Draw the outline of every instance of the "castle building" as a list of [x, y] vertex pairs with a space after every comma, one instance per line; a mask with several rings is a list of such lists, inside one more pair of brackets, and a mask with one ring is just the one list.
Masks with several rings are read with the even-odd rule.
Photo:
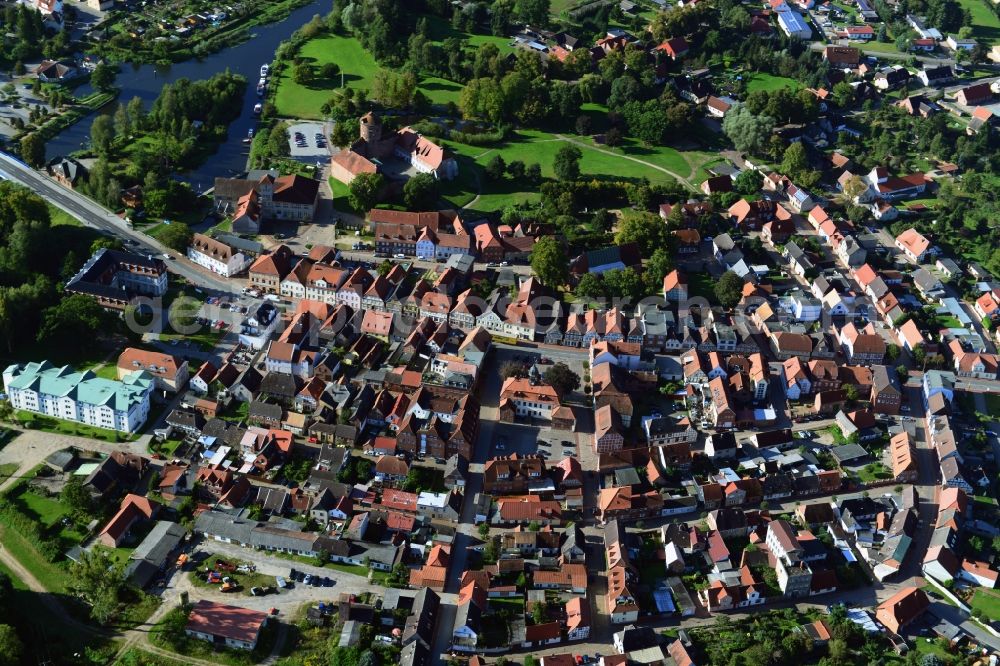
[[398, 158], [408, 163], [421, 173], [431, 173], [436, 179], [449, 180], [457, 175], [458, 165], [453, 155], [437, 144], [408, 127], [392, 132], [386, 133], [379, 117], [370, 112], [360, 118], [359, 129], [359, 139], [331, 159], [331, 176], [348, 185], [360, 173], [378, 173], [381, 169], [382, 162], [391, 158]]

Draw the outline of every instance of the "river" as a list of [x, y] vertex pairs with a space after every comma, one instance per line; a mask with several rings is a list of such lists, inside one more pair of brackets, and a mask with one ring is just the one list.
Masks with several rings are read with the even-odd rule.
[[[310, 4], [296, 9], [286, 18], [278, 22], [250, 27], [251, 39], [199, 60], [195, 59], [167, 66], [122, 64], [115, 82], [121, 93], [116, 101], [102, 109], [97, 113], [113, 113], [119, 101], [126, 103], [134, 97], [142, 98], [148, 110], [165, 84], [183, 78], [201, 80], [228, 69], [246, 77], [248, 84], [240, 115], [229, 127], [229, 138], [204, 165], [182, 175], [199, 193], [211, 187], [216, 176], [227, 176], [242, 173], [245, 169], [249, 145], [241, 142], [250, 129], [256, 127], [257, 121], [252, 109], [260, 100], [255, 91], [262, 64], [271, 62], [278, 45], [317, 14], [324, 14], [330, 9], [328, 0], [313, 0]], [[47, 159], [71, 153], [86, 145], [94, 115], [83, 119], [48, 141], [46, 147]], [[88, 83], [73, 91], [81, 98], [93, 91]]]

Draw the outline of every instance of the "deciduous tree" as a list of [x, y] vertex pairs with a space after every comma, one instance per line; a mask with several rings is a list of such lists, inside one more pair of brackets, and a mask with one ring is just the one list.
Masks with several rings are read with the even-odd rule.
[[531, 266], [534, 274], [538, 276], [542, 283], [548, 287], [555, 288], [564, 285], [568, 278], [568, 263], [565, 253], [557, 240], [551, 236], [545, 236], [533, 245], [531, 253]]
[[381, 174], [373, 173], [363, 173], [357, 175], [351, 182], [349, 186], [348, 202], [355, 211], [361, 214], [365, 214], [377, 204], [379, 194], [384, 184], [384, 179]]
[[404, 200], [408, 208], [417, 211], [428, 210], [435, 207], [440, 195], [439, 181], [430, 173], [420, 173], [410, 178], [404, 185], [403, 190]]
[[744, 281], [737, 274], [732, 271], [726, 271], [714, 286], [714, 292], [717, 299], [724, 308], [729, 309], [733, 307], [741, 300]]
[[774, 118], [764, 115], [755, 115], [743, 105], [737, 104], [727, 113], [723, 121], [723, 131], [733, 142], [737, 150], [751, 154], [758, 154], [762, 153], [770, 136], [775, 124]]
[[36, 168], [41, 168], [45, 163], [45, 141], [36, 133], [33, 132], [23, 137], [20, 142], [20, 150], [23, 161], [31, 167]]
[[565, 145], [559, 149], [555, 157], [553, 165], [553, 169], [556, 176], [559, 180], [568, 181], [572, 181], [578, 179], [580, 175], [580, 171], [579, 162], [582, 157], [582, 153], [578, 147], [571, 145]]
[[575, 373], [564, 363], [556, 363], [548, 368], [544, 374], [544, 378], [545, 382], [552, 386], [560, 395], [565, 395], [579, 388], [580, 384], [580, 377]]

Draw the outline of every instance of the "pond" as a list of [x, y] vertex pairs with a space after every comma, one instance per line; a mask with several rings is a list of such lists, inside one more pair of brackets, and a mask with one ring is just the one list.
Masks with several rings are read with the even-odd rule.
[[[142, 98], [148, 111], [164, 85], [182, 78], [201, 81], [227, 69], [246, 77], [248, 84], [240, 115], [230, 126], [228, 139], [208, 161], [197, 169], [182, 175], [199, 193], [211, 187], [216, 176], [234, 176], [245, 171], [249, 145], [242, 142], [249, 130], [256, 127], [257, 121], [252, 109], [260, 100], [256, 93], [256, 84], [259, 78], [261, 65], [272, 61], [277, 47], [316, 14], [322, 14], [329, 10], [329, 2], [316, 0], [295, 10], [286, 18], [278, 22], [252, 27], [251, 39], [199, 60], [192, 60], [167, 66], [122, 64], [115, 84], [121, 91], [117, 100], [97, 113], [113, 113], [119, 101], [126, 103], [134, 97]], [[46, 159], [70, 153], [87, 146], [93, 115], [82, 120], [48, 141], [46, 147]], [[74, 91], [78, 97], [87, 96], [92, 90], [88, 83]]]

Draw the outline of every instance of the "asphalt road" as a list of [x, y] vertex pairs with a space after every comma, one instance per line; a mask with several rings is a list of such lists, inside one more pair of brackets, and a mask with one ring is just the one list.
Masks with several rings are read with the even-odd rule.
[[[41, 196], [47, 201], [81, 221], [85, 225], [106, 234], [126, 241], [130, 240], [138, 244], [133, 247], [138, 251], [161, 255], [165, 253], [178, 256], [176, 252], [167, 248], [151, 237], [128, 228], [122, 219], [83, 195], [63, 187], [45, 175], [34, 170], [10, 155], [0, 152], [0, 178], [20, 183]], [[185, 258], [179, 258], [167, 261], [168, 269], [197, 286], [219, 292], [238, 292], [243, 284], [216, 276], [196, 266]]]

